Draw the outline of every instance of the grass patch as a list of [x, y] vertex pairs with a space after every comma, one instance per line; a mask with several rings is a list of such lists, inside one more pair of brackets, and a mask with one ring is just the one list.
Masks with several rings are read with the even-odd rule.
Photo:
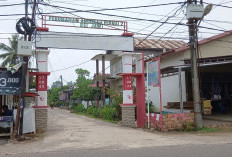
[[107, 122], [116, 123], [118, 123], [119, 120], [117, 116], [117, 111], [115, 106], [105, 106], [102, 108], [95, 107], [93, 106], [89, 106], [86, 110], [82, 104], [78, 104], [72, 107], [73, 112], [79, 115], [82, 115], [92, 118], [103, 120]]
[[217, 132], [221, 129], [216, 128], [212, 128], [202, 127], [201, 128], [197, 128], [197, 132], [198, 131], [202, 133], [212, 133]]
[[195, 123], [186, 123], [184, 124], [183, 125], [183, 130], [181, 131], [190, 132], [194, 133], [192, 132], [205, 133], [210, 133], [219, 132], [220, 130], [219, 128], [215, 128], [201, 127], [197, 127]]

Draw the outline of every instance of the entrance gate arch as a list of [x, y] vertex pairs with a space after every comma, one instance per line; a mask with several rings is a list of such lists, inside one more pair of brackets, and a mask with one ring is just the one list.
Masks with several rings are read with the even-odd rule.
[[[49, 32], [48, 28], [44, 27], [37, 27], [36, 43], [36, 47], [38, 54], [38, 72], [31, 73], [29, 74], [34, 75], [38, 78], [37, 83], [37, 91], [40, 96], [37, 100], [37, 110], [42, 110], [47, 108], [47, 89], [42, 87], [47, 87], [47, 75], [49, 75], [47, 68], [47, 60], [49, 52], [48, 48], [72, 49], [93, 50], [119, 51], [121, 51], [124, 62], [123, 65], [123, 75], [122, 73], [123, 81], [123, 104], [121, 104], [122, 110], [122, 120], [124, 125], [129, 126], [133, 126], [135, 123], [135, 119], [130, 119], [134, 114], [135, 106], [137, 106], [137, 127], [145, 127], [145, 92], [144, 69], [144, 62], [142, 54], [136, 54], [137, 61], [136, 68], [136, 73], [132, 73], [132, 59], [134, 48], [133, 34], [129, 33], [124, 33], [120, 36], [105, 35], [79, 34], [60, 32]], [[133, 95], [132, 90], [127, 90], [128, 86], [128, 77], [136, 77], [136, 86], [137, 90], [136, 99], [136, 103], [133, 103]], [[47, 116], [47, 110], [44, 116], [42, 112], [40, 111], [42, 117]], [[129, 107], [129, 113], [126, 112]], [[132, 102], [130, 96], [132, 96]], [[130, 113], [133, 114], [131, 117]]]

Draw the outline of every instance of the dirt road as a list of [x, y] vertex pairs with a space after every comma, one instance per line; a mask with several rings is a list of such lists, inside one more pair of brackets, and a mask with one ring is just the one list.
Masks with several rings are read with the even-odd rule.
[[49, 110], [49, 119], [48, 123], [49, 125], [48, 130], [43, 138], [39, 140], [26, 142], [12, 143], [5, 144], [0, 146], [0, 155], [24, 153], [47, 152], [66, 150], [81, 149], [83, 150], [88, 149], [99, 149], [103, 148], [116, 150], [120, 149], [141, 148], [161, 146], [186, 145], [209, 144], [221, 144], [232, 143], [232, 133], [224, 133], [204, 134], [170, 133], [148, 132], [141, 129], [137, 129], [122, 127], [116, 124], [113, 124], [69, 113], [69, 111], [56, 109]]

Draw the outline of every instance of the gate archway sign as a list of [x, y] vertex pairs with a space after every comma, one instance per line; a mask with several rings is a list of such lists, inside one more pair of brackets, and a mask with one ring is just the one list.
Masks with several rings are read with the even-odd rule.
[[[118, 51], [127, 52], [133, 52], [134, 50], [134, 45], [133, 34], [125, 32], [120, 36], [120, 35], [110, 35], [88, 34], [82, 34], [62, 32], [49, 32], [47, 27], [40, 27], [38, 29], [37, 27], [36, 43], [36, 47], [39, 48], [48, 48], [71, 49], [94, 50]], [[137, 101], [139, 105], [137, 106], [138, 122], [138, 127], [144, 127], [145, 105], [144, 72], [143, 68], [142, 64], [141, 59], [141, 55], [140, 58], [141, 65], [138, 67], [142, 67], [142, 68], [135, 68], [138, 69], [136, 70], [141, 69], [136, 75], [137, 81], [138, 94], [137, 95], [138, 100]], [[47, 59], [48, 52], [45, 57], [42, 57], [41, 64], [43, 63], [47, 63]], [[43, 70], [39, 72], [47, 72], [47, 70]], [[129, 80], [131, 81], [132, 76]], [[141, 96], [144, 97], [144, 98], [141, 98]], [[123, 99], [126, 100], [126, 98]]]
[[133, 36], [125, 36], [107, 35], [87, 34], [68, 33], [64, 32], [37, 32], [36, 39], [36, 46], [42, 48], [53, 48], [68, 49], [72, 49], [93, 50], [106, 50], [125, 51], [134, 51], [134, 45]]

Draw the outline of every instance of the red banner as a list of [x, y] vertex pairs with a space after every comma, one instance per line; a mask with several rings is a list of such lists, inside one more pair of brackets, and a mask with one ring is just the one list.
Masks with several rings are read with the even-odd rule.
[[133, 76], [125, 76], [124, 79], [124, 87], [123, 85], [124, 90], [132, 90], [133, 88]]
[[47, 75], [38, 75], [37, 78], [37, 91], [47, 91]]

